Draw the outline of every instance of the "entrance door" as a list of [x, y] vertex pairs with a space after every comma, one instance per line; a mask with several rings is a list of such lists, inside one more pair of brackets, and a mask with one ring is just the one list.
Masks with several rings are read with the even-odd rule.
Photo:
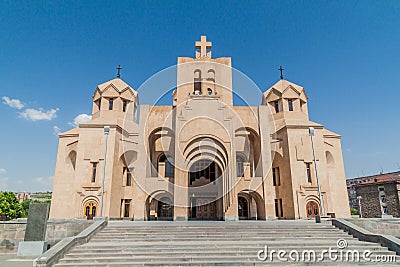
[[161, 198], [158, 202], [157, 216], [157, 220], [172, 220], [173, 218], [173, 206], [169, 198]]
[[310, 218], [314, 218], [314, 217], [319, 215], [319, 205], [314, 201], [308, 201], [306, 205], [306, 209], [307, 217]]
[[217, 212], [215, 200], [214, 202], [210, 202], [210, 200], [206, 199], [196, 199], [195, 203], [196, 203], [196, 209], [195, 219], [212, 220], [217, 218]]

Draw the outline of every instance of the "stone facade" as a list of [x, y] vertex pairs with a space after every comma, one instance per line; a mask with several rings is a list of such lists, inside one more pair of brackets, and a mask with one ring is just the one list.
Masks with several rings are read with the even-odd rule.
[[[46, 235], [46, 240], [50, 246], [52, 246], [63, 238], [68, 237], [75, 236], [86, 228], [93, 223], [93, 221], [84, 219], [68, 219], [58, 220], [50, 219], [47, 224]], [[26, 225], [26, 219], [19, 219], [16, 221], [12, 221], [0, 222], [0, 252], [4, 253], [5, 252], [16, 252], [18, 247], [19, 242], [24, 240]]]
[[[196, 42], [196, 58], [179, 57], [175, 75], [177, 83], [172, 93], [172, 106], [148, 105], [139, 105], [138, 92], [118, 77], [97, 86], [93, 96], [92, 119], [67, 132], [60, 133], [50, 218], [78, 218], [90, 215], [139, 220], [186, 220], [190, 219], [221, 220], [255, 219], [264, 220], [270, 218], [290, 219], [312, 217], [320, 212], [321, 208], [318, 191], [316, 171], [317, 167], [325, 213], [336, 213], [336, 217], [350, 217], [340, 140], [340, 136], [309, 120], [306, 94], [304, 88], [282, 78], [262, 94], [261, 106], [233, 106], [233, 90], [231, 58], [227, 57], [212, 59], [211, 54], [211, 43], [203, 36], [200, 42]], [[309, 132], [310, 126], [316, 130], [313, 144]], [[315, 162], [312, 148], [315, 145]], [[104, 195], [102, 190], [104, 177]]]
[[[367, 218], [381, 217], [383, 215], [391, 215], [395, 217], [400, 217], [399, 193], [400, 189], [400, 183], [395, 181], [393, 182], [385, 182], [362, 185], [356, 187], [357, 196], [361, 196], [361, 209], [362, 217]], [[381, 199], [380, 192], [384, 192], [385, 196], [385, 199]], [[387, 210], [384, 209], [386, 206]]]

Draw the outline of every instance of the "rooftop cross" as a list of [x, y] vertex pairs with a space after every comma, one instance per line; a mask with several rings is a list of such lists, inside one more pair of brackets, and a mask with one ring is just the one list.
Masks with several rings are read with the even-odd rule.
[[283, 70], [284, 70], [281, 65], [280, 68], [277, 70], [280, 70], [280, 79], [284, 79], [283, 74]]
[[211, 58], [211, 52], [207, 52], [207, 48], [209, 51], [212, 47], [212, 42], [207, 42], [206, 40], [206, 36], [201, 36], [201, 41], [196, 41], [195, 46], [196, 49], [200, 49], [200, 53], [196, 51], [196, 58], [202, 58], [206, 57]]
[[115, 68], [118, 70], [117, 77], [118, 78], [120, 78], [120, 70], [122, 69], [120, 65], [117, 66], [119, 67]]

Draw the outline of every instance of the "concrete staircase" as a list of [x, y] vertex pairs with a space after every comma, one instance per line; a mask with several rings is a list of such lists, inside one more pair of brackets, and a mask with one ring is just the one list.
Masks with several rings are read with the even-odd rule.
[[[201, 221], [179, 222], [144, 222], [110, 221], [108, 226], [92, 238], [88, 243], [73, 248], [56, 266], [256, 266], [279, 265], [333, 265], [377, 265], [376, 262], [366, 262], [362, 259], [358, 261], [340, 262], [332, 260], [325, 254], [322, 262], [309, 261], [305, 262], [294, 262], [290, 260], [288, 255], [291, 250], [297, 250], [301, 256], [302, 250], [314, 250], [319, 258], [321, 252], [330, 248], [338, 250], [337, 239], [346, 239], [348, 246], [342, 251], [351, 250], [359, 250], [361, 256], [366, 249], [372, 252], [370, 257], [373, 261], [377, 257], [388, 256], [395, 257], [398, 263], [400, 258], [386, 248], [374, 243], [363, 242], [334, 227], [327, 222], [318, 225], [312, 221], [251, 221], [229, 222]], [[283, 250], [287, 251], [285, 258], [290, 261], [284, 261], [279, 260], [276, 253], [270, 258], [265, 261], [258, 260], [257, 252], [264, 249], [266, 244], [269, 250]], [[383, 266], [397, 266], [394, 262], [377, 264]]]

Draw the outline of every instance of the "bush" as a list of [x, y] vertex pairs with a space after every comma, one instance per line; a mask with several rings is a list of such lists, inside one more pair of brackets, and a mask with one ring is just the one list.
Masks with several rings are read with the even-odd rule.
[[15, 219], [21, 217], [23, 214], [23, 209], [17, 198], [13, 192], [3, 192], [1, 193], [0, 194], [0, 214], [6, 214], [8, 219]]
[[23, 210], [22, 217], [26, 218], [28, 216], [29, 206], [31, 202], [31, 200], [29, 199], [25, 199], [21, 204]]
[[351, 215], [360, 215], [359, 211], [357, 209], [353, 208], [351, 208], [350, 211], [351, 211]]

